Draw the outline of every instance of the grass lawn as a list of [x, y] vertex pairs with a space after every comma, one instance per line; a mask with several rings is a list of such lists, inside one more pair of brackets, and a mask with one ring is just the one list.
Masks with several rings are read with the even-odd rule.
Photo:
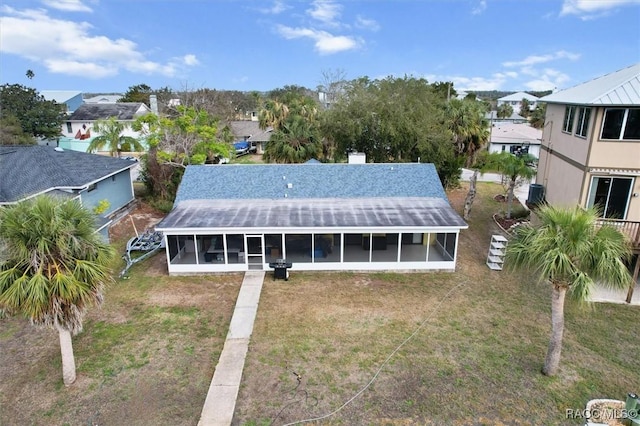
[[[367, 390], [336, 414], [318, 424], [361, 424], [426, 425], [577, 424], [584, 423], [565, 419], [565, 409], [582, 409], [588, 399], [603, 397], [621, 399], [630, 391], [640, 392], [637, 351], [640, 346], [640, 334], [636, 332], [640, 314], [638, 307], [601, 304], [590, 310], [567, 304], [565, 342], [560, 375], [551, 379], [540, 374], [550, 331], [550, 289], [526, 276], [490, 271], [484, 264], [490, 236], [496, 230], [490, 216], [501, 207], [492, 198], [502, 187], [480, 183], [469, 231], [462, 231], [458, 272], [413, 274], [292, 273], [290, 281], [265, 281], [236, 411], [235, 424], [274, 425], [323, 415], [338, 409], [369, 382], [387, 357], [416, 330], [414, 337], [398, 350]], [[242, 278], [242, 274], [178, 277], [167, 277], [162, 254], [132, 268], [129, 280], [121, 280], [108, 289], [103, 307], [89, 311], [83, 332], [73, 339], [79, 380], [67, 390], [62, 384], [60, 354], [56, 332], [34, 328], [21, 318], [0, 319], [0, 425], [196, 425], [226, 333]], [[460, 212], [464, 188], [450, 193], [451, 201]]]
[[[550, 288], [525, 275], [489, 270], [484, 264], [491, 234], [497, 231], [490, 216], [502, 207], [490, 197], [502, 191], [499, 185], [480, 184], [469, 230], [462, 232], [457, 273], [406, 274], [292, 273], [289, 282], [266, 280], [263, 290], [234, 420], [236, 424], [255, 425], [281, 424], [323, 416], [338, 409], [370, 381], [387, 357], [418, 328], [417, 332], [387, 363], [371, 386], [345, 407], [319, 424], [467, 425], [536, 424], [584, 424], [584, 420], [567, 420], [566, 409], [582, 409], [590, 398], [623, 399], [628, 391], [640, 392], [638, 307], [600, 304], [591, 309], [567, 303], [564, 348], [560, 374], [552, 379], [540, 374], [550, 333]], [[466, 188], [451, 192], [452, 203], [460, 211]]]

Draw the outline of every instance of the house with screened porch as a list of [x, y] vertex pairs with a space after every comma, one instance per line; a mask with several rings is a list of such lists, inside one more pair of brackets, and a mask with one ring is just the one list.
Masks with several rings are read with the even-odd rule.
[[172, 210], [155, 228], [164, 234], [169, 274], [176, 274], [258, 270], [268, 269], [270, 263], [282, 258], [292, 263], [292, 270], [455, 270], [460, 231], [468, 226], [450, 205], [433, 164], [406, 163], [402, 164], [326, 164], [311, 162], [302, 164], [199, 165], [187, 167]]

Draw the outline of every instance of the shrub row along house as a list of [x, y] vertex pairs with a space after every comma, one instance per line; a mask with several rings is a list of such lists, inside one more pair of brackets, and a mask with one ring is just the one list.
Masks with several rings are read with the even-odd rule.
[[173, 210], [155, 227], [164, 233], [169, 274], [259, 270], [266, 269], [270, 263], [282, 258], [293, 264], [292, 270], [455, 270], [459, 231], [468, 226], [449, 204], [433, 164], [310, 164], [264, 165], [188, 166], [178, 191]]

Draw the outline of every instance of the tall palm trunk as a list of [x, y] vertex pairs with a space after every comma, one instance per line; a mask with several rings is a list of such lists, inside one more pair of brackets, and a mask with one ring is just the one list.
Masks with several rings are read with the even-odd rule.
[[476, 185], [477, 179], [479, 172], [478, 170], [474, 170], [474, 172], [470, 179], [470, 184], [468, 192], [465, 201], [463, 211], [463, 216], [464, 220], [469, 220], [471, 208], [475, 198], [476, 194]]
[[556, 374], [558, 370], [560, 361], [564, 327], [564, 304], [567, 288], [556, 283], [552, 283], [553, 287], [552, 294], [551, 314], [552, 324], [552, 331], [547, 354], [545, 360], [545, 364], [542, 371], [546, 376], [552, 376]]
[[509, 219], [511, 218], [512, 207], [516, 182], [517, 176], [515, 177], [512, 176], [510, 179], [507, 192], [507, 207], [506, 218]]
[[76, 378], [76, 370], [72, 344], [71, 332], [63, 327], [57, 326], [57, 330], [59, 334], [60, 347], [62, 359], [63, 381], [65, 386], [69, 386], [75, 382]]

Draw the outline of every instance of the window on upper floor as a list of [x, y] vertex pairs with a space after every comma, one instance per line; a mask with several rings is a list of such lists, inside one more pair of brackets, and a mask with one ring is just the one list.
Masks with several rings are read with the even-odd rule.
[[588, 128], [591, 111], [591, 108], [585, 107], [579, 107], [577, 114], [577, 124], [575, 132], [576, 136], [586, 137], [587, 135]]
[[72, 123], [70, 122], [66, 122], [67, 132], [68, 133], [72, 133]]
[[565, 114], [562, 129], [562, 131], [568, 133], [572, 133], [573, 129], [574, 120], [576, 111], [576, 107], [574, 106], [567, 106], [565, 110]]
[[605, 111], [601, 135], [601, 139], [614, 140], [640, 140], [640, 108], [607, 108]]

